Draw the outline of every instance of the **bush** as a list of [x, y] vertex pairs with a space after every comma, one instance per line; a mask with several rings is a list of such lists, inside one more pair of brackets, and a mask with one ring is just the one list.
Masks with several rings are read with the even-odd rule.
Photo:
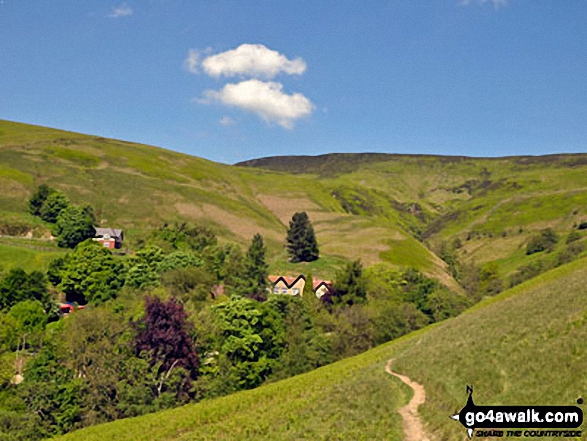
[[527, 245], [526, 250], [526, 254], [529, 255], [547, 250], [552, 251], [552, 250], [558, 241], [558, 237], [551, 228], [547, 228], [540, 233], [540, 235], [532, 237]]

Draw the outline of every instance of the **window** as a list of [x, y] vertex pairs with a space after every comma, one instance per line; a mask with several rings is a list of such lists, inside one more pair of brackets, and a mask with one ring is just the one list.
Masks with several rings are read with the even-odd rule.
[[288, 290], [286, 288], [282, 288], [281, 291], [282, 294], [287, 294]]
[[298, 295], [300, 291], [299, 289], [295, 288], [292, 290], [293, 294], [294, 295]]
[[280, 288], [276, 287], [273, 289], [273, 293], [275, 294], [279, 294], [279, 289]]

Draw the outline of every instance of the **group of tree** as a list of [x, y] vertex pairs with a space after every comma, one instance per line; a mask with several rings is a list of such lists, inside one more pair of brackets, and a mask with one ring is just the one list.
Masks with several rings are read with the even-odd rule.
[[89, 238], [95, 237], [95, 217], [92, 207], [88, 205], [82, 207], [72, 204], [64, 194], [50, 187], [45, 184], [41, 184], [29, 200], [29, 212], [34, 215], [49, 223], [54, 224], [51, 230], [53, 236], [57, 237], [57, 242], [60, 247], [69, 248], [73, 248], [78, 244]]
[[[187, 402], [224, 395], [305, 372], [357, 353], [459, 312], [464, 306], [463, 299], [417, 271], [398, 272], [379, 266], [364, 269], [360, 261], [350, 262], [337, 274], [332, 290], [319, 300], [312, 291], [312, 275], [308, 275], [308, 289], [303, 297], [268, 294], [266, 248], [260, 235], [254, 236], [245, 252], [236, 244], [220, 243], [208, 228], [183, 224], [167, 224], [146, 238], [134, 255], [116, 256], [90, 239], [80, 243], [68, 254], [51, 262], [46, 275], [13, 270], [0, 283], [0, 437], [9, 435], [14, 439], [36, 439], [63, 433], [85, 426], [171, 407]], [[89, 306], [73, 313], [66, 319], [56, 320], [53, 292], [64, 295], [66, 300]], [[19, 353], [24, 381], [15, 384], [14, 355]], [[223, 285], [225, 295], [218, 297], [218, 287]]]

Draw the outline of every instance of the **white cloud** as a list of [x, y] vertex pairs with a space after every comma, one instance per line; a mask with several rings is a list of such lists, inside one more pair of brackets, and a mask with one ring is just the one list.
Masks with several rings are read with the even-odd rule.
[[289, 95], [283, 92], [283, 85], [276, 82], [265, 82], [255, 79], [251, 79], [243, 82], [226, 84], [223, 88], [217, 91], [211, 90], [204, 92], [204, 98], [196, 101], [207, 105], [214, 101], [232, 107], [237, 107], [250, 112], [255, 113], [268, 122], [274, 122], [287, 129], [292, 129], [296, 119], [309, 116], [315, 107], [311, 101], [299, 92]]
[[236, 122], [235, 120], [227, 116], [223, 116], [219, 121], [222, 126], [230, 126], [235, 124]]
[[127, 3], [123, 3], [120, 5], [112, 8], [111, 12], [108, 16], [108, 17], [113, 18], [117, 18], [124, 17], [132, 15], [134, 11], [133, 10]]
[[[306, 63], [299, 57], [292, 60], [283, 55], [260, 44], [243, 44], [235, 49], [209, 56], [202, 60], [201, 66], [205, 73], [216, 78], [223, 76], [227, 77], [242, 76], [271, 79], [281, 73], [292, 75], [300, 75], [306, 71]], [[189, 71], [196, 73], [199, 60], [194, 58], [194, 54], [200, 54], [196, 50], [190, 49], [186, 63], [190, 63], [196, 68]], [[192, 63], [195, 59], [195, 65]]]
[[500, 7], [506, 6], [508, 2], [508, 0], [459, 0], [459, 4], [462, 6], [467, 6], [471, 4], [477, 2], [475, 3], [482, 4], [489, 3], [493, 4], [494, 8], [497, 9]]

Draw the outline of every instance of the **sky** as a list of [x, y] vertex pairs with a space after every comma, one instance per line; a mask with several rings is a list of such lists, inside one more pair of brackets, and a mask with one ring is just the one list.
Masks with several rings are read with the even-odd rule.
[[277, 155], [314, 155], [335, 152], [375, 152], [483, 156], [536, 155], [564, 152], [587, 152], [587, 0], [271, 0], [130, 0], [125, 2], [105, 0], [0, 0], [0, 118], [159, 146], [224, 163]]

